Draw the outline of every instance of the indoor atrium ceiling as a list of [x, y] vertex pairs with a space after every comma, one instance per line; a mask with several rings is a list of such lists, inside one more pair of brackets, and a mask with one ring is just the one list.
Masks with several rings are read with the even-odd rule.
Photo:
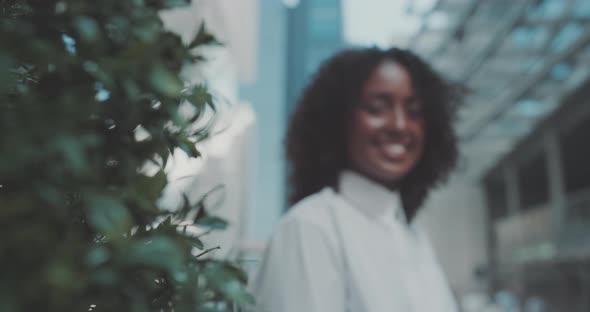
[[472, 177], [478, 178], [517, 142], [529, 133], [536, 123], [555, 109], [561, 98], [587, 78], [590, 72], [590, 31], [587, 31], [590, 21], [590, 0], [432, 0], [428, 10], [422, 12], [422, 26], [408, 42], [408, 46], [432, 62], [437, 69], [453, 80], [464, 83], [468, 91], [468, 95], [460, 111], [457, 128], [464, 154], [464, 167]]

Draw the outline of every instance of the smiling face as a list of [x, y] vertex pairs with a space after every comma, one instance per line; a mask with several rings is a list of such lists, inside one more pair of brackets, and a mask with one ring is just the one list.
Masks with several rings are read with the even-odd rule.
[[387, 60], [378, 65], [363, 87], [361, 94], [361, 103], [353, 109], [348, 150], [349, 166], [354, 170], [378, 182], [389, 186], [398, 182], [414, 168], [422, 155], [425, 136], [423, 110], [422, 103], [414, 91], [410, 74], [403, 66], [393, 61]]

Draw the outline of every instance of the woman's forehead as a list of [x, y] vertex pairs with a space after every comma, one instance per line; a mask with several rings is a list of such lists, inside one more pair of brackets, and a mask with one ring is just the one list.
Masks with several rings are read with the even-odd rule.
[[408, 72], [405, 67], [398, 63], [394, 61], [390, 60], [386, 60], [379, 64], [375, 70], [373, 76], [390, 82], [399, 83], [406, 83], [412, 80]]
[[368, 79], [363, 87], [363, 93], [367, 93], [390, 91], [400, 95], [412, 95], [413, 91], [412, 80], [410, 75], [404, 66], [394, 61], [387, 60], [378, 65]]

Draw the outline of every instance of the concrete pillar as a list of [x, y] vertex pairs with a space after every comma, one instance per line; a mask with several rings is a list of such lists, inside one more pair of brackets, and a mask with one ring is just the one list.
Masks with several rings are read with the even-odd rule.
[[552, 127], [547, 130], [544, 136], [544, 147], [547, 157], [547, 167], [549, 184], [550, 200], [552, 212], [553, 228], [553, 243], [558, 246], [560, 235], [565, 222], [567, 209], [566, 208], [567, 201], [566, 198], [563, 173], [561, 149], [560, 150], [558, 132]]

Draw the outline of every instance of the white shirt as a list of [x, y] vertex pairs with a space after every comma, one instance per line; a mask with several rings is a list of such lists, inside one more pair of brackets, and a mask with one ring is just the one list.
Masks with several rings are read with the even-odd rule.
[[302, 200], [293, 207], [280, 222], [268, 245], [258, 273], [252, 286], [257, 302], [257, 311], [262, 312], [457, 312], [456, 304], [426, 236], [413, 225], [408, 225], [398, 193], [392, 192], [360, 175], [347, 171], [340, 176], [339, 194], [329, 187]]

